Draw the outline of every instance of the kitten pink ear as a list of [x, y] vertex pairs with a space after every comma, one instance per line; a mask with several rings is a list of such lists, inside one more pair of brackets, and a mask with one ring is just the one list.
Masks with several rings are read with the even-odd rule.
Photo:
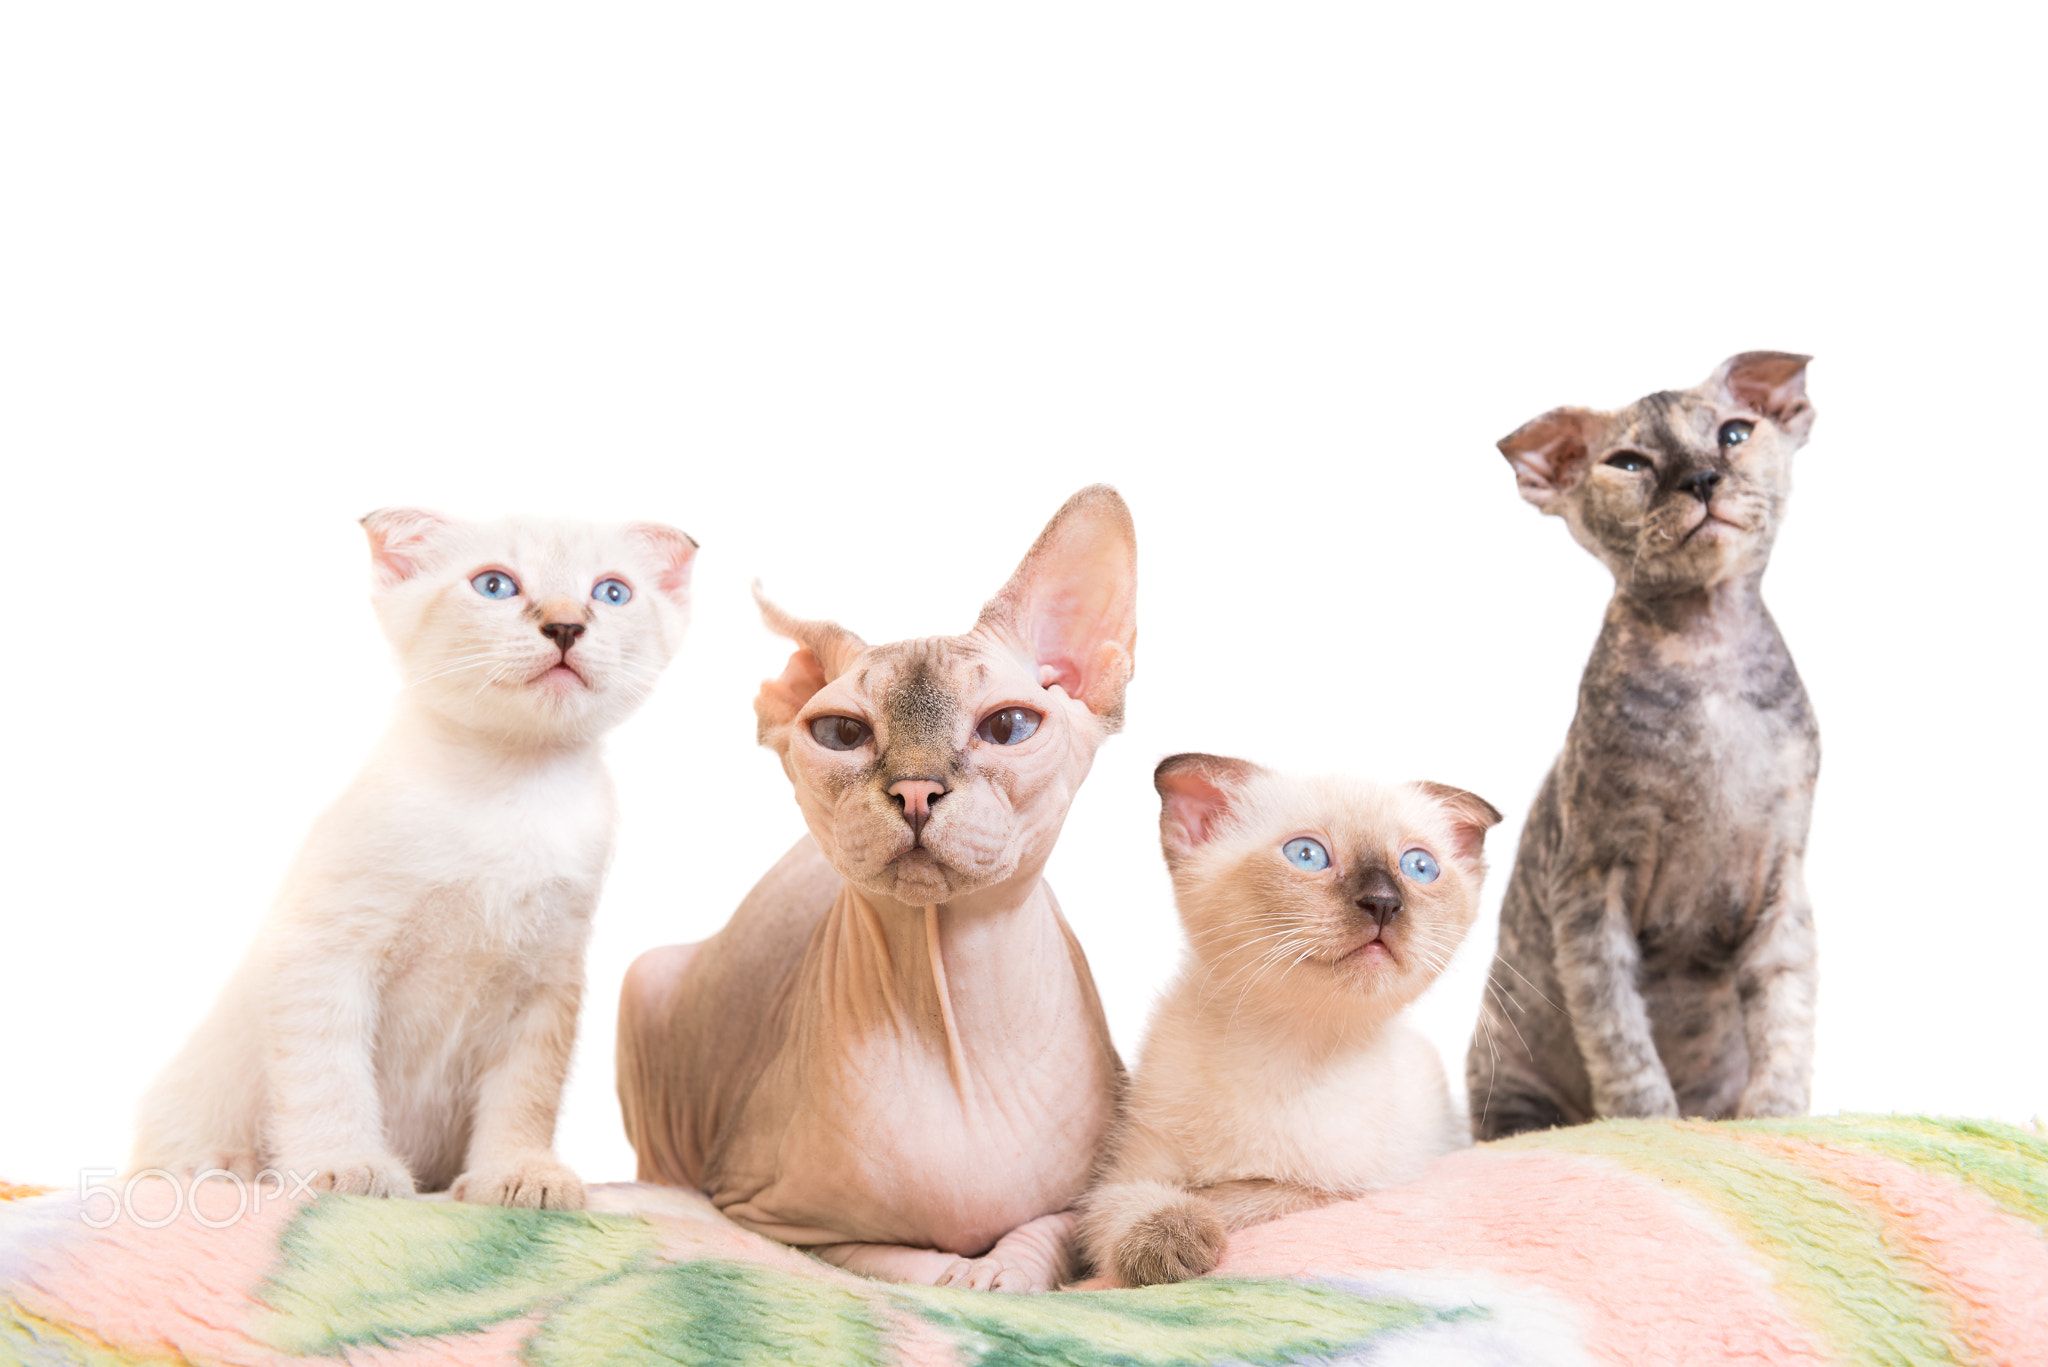
[[373, 563], [373, 575], [377, 588], [388, 588], [413, 577], [426, 563], [429, 543], [438, 532], [450, 525], [453, 519], [431, 511], [408, 508], [386, 508], [374, 511], [359, 520], [369, 539]]
[[1155, 768], [1154, 784], [1162, 799], [1161, 824], [1162, 843], [1169, 858], [1184, 854], [1212, 839], [1247, 784], [1263, 770], [1248, 761], [1199, 753], [1184, 753], [1168, 757]]
[[654, 522], [638, 522], [627, 525], [627, 531], [640, 540], [654, 552], [659, 567], [655, 587], [679, 603], [687, 603], [690, 577], [698, 545], [694, 539], [676, 528]]
[[1591, 448], [1605, 422], [1604, 415], [1582, 408], [1558, 408], [1530, 421], [1496, 444], [1514, 469], [1522, 497], [1541, 510], [1552, 511], [1553, 501], [1576, 486], [1584, 476]]
[[773, 732], [789, 725], [813, 695], [842, 673], [868, 648], [861, 638], [835, 623], [794, 618], [765, 598], [757, 580], [752, 589], [765, 625], [772, 631], [799, 644], [779, 678], [763, 682], [755, 702], [758, 741], [766, 744]]
[[1124, 692], [1135, 665], [1135, 533], [1128, 507], [1108, 485], [1094, 485], [1077, 492], [1051, 519], [1006, 585], [985, 606], [974, 630], [989, 632], [1028, 656], [1045, 687], [1057, 684], [1115, 729], [1121, 725]]
[[1805, 370], [1812, 357], [1789, 353], [1760, 351], [1740, 353], [1721, 363], [1705, 386], [1725, 403], [1761, 413], [1798, 442], [1804, 443], [1816, 415], [1805, 394]]
[[1454, 855], [1470, 864], [1482, 861], [1485, 833], [1503, 819], [1502, 814], [1485, 800], [1468, 791], [1438, 783], [1423, 781], [1411, 785], [1439, 804], [1450, 817], [1455, 845]]

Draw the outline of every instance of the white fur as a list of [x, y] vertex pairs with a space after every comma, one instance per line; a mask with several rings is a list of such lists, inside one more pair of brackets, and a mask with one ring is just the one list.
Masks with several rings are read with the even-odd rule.
[[[374, 602], [408, 681], [391, 728], [360, 775], [316, 822], [251, 950], [210, 1015], [142, 1101], [132, 1169], [285, 1171], [323, 1189], [385, 1195], [452, 1186], [459, 1197], [510, 1204], [580, 1207], [582, 1186], [551, 1152], [555, 1114], [576, 1026], [585, 943], [613, 845], [615, 798], [597, 746], [600, 736], [637, 707], [673, 654], [687, 623], [687, 576], [694, 544], [669, 528], [516, 520], [476, 525], [407, 510], [366, 517], [378, 579]], [[510, 572], [522, 591], [512, 599], [486, 599], [470, 585], [479, 570]], [[592, 586], [614, 576], [633, 589], [624, 605], [593, 601]], [[540, 629], [548, 622], [585, 626], [566, 653]], [[549, 666], [571, 661], [581, 680]]]
[[[1342, 778], [1295, 779], [1215, 756], [1182, 755], [1161, 764], [1162, 836], [1189, 945], [1182, 969], [1155, 1012], [1098, 1184], [1083, 1202], [1080, 1238], [1097, 1269], [1127, 1283], [1179, 1280], [1215, 1267], [1229, 1231], [1312, 1205], [1397, 1184], [1470, 1140], [1434, 1047], [1402, 1017], [1406, 1007], [1441, 972], [1474, 918], [1483, 869], [1480, 842], [1499, 814], [1469, 793], [1433, 785], [1375, 785]], [[1321, 871], [1298, 871], [1281, 852], [1295, 836], [1317, 840], [1330, 857]], [[1441, 875], [1427, 884], [1397, 873], [1403, 852], [1418, 849], [1438, 860]], [[1357, 898], [1397, 893], [1401, 910], [1377, 926]]]

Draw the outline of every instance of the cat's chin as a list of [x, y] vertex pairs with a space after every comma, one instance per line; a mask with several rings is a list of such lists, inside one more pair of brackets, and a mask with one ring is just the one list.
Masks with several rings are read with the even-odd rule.
[[907, 905], [924, 905], [945, 902], [963, 890], [955, 873], [937, 859], [929, 850], [919, 846], [906, 851], [886, 865], [882, 878], [887, 895]]

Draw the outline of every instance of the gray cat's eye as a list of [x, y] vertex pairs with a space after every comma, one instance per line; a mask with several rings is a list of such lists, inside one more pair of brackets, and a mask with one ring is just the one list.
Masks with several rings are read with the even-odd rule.
[[825, 748], [836, 751], [848, 751], [856, 748], [866, 741], [871, 733], [867, 725], [853, 718], [842, 716], [826, 716], [813, 719], [809, 726], [812, 737]]
[[1731, 420], [1720, 427], [1718, 436], [1719, 444], [1724, 448], [1735, 446], [1747, 441], [1753, 431], [1754, 424], [1745, 420]]
[[1642, 454], [1625, 450], [1610, 456], [1604, 463], [1609, 466], [1628, 472], [1638, 472], [1651, 468], [1651, 462]]
[[1002, 708], [984, 719], [976, 729], [977, 736], [998, 745], [1013, 745], [1021, 743], [1035, 733], [1043, 719], [1041, 714], [1022, 707]]

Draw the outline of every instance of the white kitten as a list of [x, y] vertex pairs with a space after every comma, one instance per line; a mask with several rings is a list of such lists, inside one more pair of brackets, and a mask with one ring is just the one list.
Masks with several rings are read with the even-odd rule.
[[386, 1196], [450, 1187], [459, 1199], [514, 1205], [579, 1208], [583, 1186], [551, 1152], [557, 1108], [576, 1029], [589, 924], [612, 852], [615, 800], [597, 741], [643, 701], [677, 648], [688, 621], [688, 580], [696, 543], [668, 526], [512, 519], [479, 525], [416, 510], [381, 510], [365, 518], [374, 564], [373, 602], [407, 681], [391, 728], [361, 774], [315, 824], [249, 954], [209, 1016], [142, 1102], [131, 1169], [281, 1171], [322, 1190]]
[[1097, 1184], [1085, 1200], [1081, 1239], [1096, 1268], [1131, 1286], [1181, 1280], [1216, 1266], [1230, 1230], [1408, 1179], [1431, 1159], [1470, 1142], [1435, 1049], [1398, 1015], [1442, 971], [1476, 915], [1484, 835], [1501, 815], [1473, 794], [1436, 784], [1377, 785], [1343, 778], [1300, 779], [1274, 774], [1241, 760], [1186, 753], [1164, 760], [1154, 775], [1162, 800], [1161, 837], [1190, 947], [1182, 969], [1155, 1013]]

